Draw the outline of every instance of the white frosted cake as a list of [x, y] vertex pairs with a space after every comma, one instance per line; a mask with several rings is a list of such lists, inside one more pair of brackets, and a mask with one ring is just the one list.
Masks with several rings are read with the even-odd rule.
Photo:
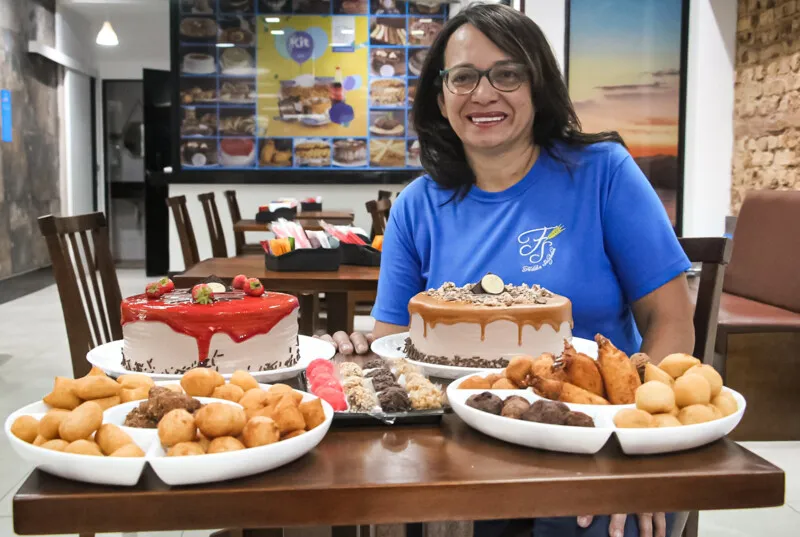
[[188, 290], [176, 290], [159, 298], [148, 298], [145, 294], [124, 299], [121, 306], [123, 337], [122, 364], [126, 370], [164, 374], [180, 374], [199, 366], [210, 367], [221, 373], [231, 373], [236, 370], [256, 372], [280, 369], [293, 366], [299, 361], [298, 330], [298, 301], [296, 297], [279, 293], [266, 293], [261, 296], [249, 296], [240, 291], [219, 294], [211, 304], [194, 303]]
[[442, 365], [482, 368], [501, 368], [506, 366], [511, 357], [522, 354], [536, 356], [546, 352], [559, 355], [563, 349], [565, 339], [571, 340], [573, 323], [571, 302], [565, 297], [554, 294], [541, 287], [505, 285], [495, 276], [500, 285], [493, 293], [483, 292], [475, 283], [460, 287], [448, 282], [440, 288], [417, 294], [409, 303], [410, 323], [410, 334], [406, 344], [406, 354], [411, 360]]

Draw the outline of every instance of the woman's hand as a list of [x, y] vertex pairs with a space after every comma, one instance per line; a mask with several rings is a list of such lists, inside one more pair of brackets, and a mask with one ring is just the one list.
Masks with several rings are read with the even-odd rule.
[[360, 355], [368, 353], [372, 342], [374, 339], [372, 332], [366, 335], [359, 332], [354, 332], [348, 336], [346, 332], [340, 331], [330, 335], [314, 336], [332, 344], [339, 353], [347, 355], [355, 353]]
[[[638, 517], [639, 537], [666, 537], [666, 520], [665, 513], [642, 513], [637, 515]], [[623, 537], [627, 514], [616, 514], [610, 516], [609, 533], [609, 537]], [[578, 525], [583, 528], [587, 528], [591, 525], [593, 516], [580, 516], [578, 519]]]

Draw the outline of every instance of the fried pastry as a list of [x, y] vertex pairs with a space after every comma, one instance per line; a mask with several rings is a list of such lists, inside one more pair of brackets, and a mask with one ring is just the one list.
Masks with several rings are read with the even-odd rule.
[[601, 397], [605, 397], [605, 391], [602, 377], [596, 361], [584, 354], [577, 352], [571, 344], [565, 340], [564, 352], [562, 356], [563, 368], [566, 374], [568, 382]]
[[595, 340], [598, 345], [598, 365], [603, 378], [605, 389], [610, 404], [631, 404], [635, 402], [635, 393], [641, 382], [638, 372], [626, 354], [618, 349], [606, 338], [597, 333]]
[[607, 400], [588, 391], [569, 383], [551, 379], [545, 379], [535, 376], [532, 380], [532, 386], [536, 394], [547, 399], [569, 403], [599, 405], [606, 405], [610, 403]]

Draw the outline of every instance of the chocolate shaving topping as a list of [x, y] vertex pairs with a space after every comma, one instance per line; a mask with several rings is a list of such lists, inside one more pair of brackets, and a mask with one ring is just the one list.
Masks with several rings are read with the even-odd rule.
[[517, 304], [546, 304], [549, 298], [553, 297], [552, 293], [539, 285], [529, 286], [525, 284], [518, 286], [507, 284], [504, 291], [497, 295], [492, 295], [473, 292], [473, 287], [477, 284], [468, 284], [459, 288], [452, 282], [447, 282], [437, 289], [429, 289], [425, 294], [447, 302], [458, 302], [495, 307], [509, 306]]
[[490, 369], [506, 368], [509, 362], [506, 358], [488, 359], [476, 356], [474, 357], [466, 357], [456, 356], [452, 357], [438, 356], [432, 356], [421, 353], [413, 344], [409, 338], [407, 338], [404, 350], [408, 359], [413, 361], [440, 365]]

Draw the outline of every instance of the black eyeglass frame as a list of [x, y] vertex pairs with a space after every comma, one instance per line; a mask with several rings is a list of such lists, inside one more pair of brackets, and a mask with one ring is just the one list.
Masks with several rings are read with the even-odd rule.
[[[453, 67], [449, 69], [443, 69], [439, 71], [439, 77], [443, 86], [455, 95], [469, 95], [475, 91], [484, 77], [488, 80], [490, 84], [495, 90], [505, 93], [510, 93], [516, 91], [530, 78], [525, 65], [517, 62], [499, 62], [484, 70], [478, 69], [473, 66], [465, 66], [461, 65]], [[460, 69], [463, 68], [468, 68], [478, 73], [478, 79], [474, 87], [468, 93], [455, 93], [449, 86], [446, 78], [449, 73], [455, 69]], [[520, 81], [519, 85], [512, 89], [501, 89], [496, 86], [489, 75], [492, 70], [498, 67], [504, 66], [512, 66], [519, 67], [521, 73], [525, 76]]]

